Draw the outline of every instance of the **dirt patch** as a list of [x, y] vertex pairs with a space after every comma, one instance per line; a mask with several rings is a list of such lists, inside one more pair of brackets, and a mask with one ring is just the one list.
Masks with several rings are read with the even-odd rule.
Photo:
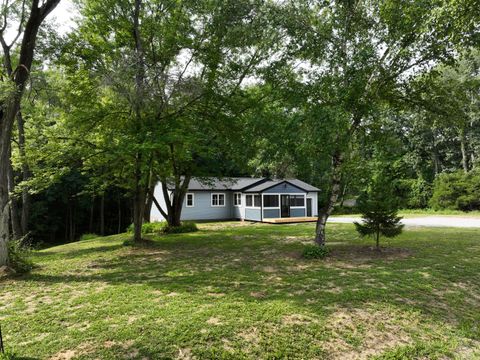
[[78, 353], [74, 350], [65, 350], [55, 354], [52, 358], [51, 356], [50, 360], [69, 360], [74, 358], [77, 354]]
[[361, 309], [338, 309], [326, 322], [326, 329], [333, 334], [329, 341], [324, 345], [324, 349], [332, 359], [339, 359], [360, 360], [367, 359], [379, 354], [388, 349], [395, 347], [409, 344], [411, 341], [407, 329], [416, 326], [416, 322], [406, 318], [402, 318], [400, 314], [371, 309], [366, 306]]
[[313, 322], [315, 320], [307, 316], [300, 314], [291, 314], [293, 315], [288, 315], [283, 317], [281, 322], [285, 325], [305, 325]]
[[16, 274], [16, 272], [14, 269], [7, 266], [4, 266], [0, 267], [0, 279], [8, 277]]
[[188, 360], [195, 359], [195, 358], [192, 354], [192, 350], [189, 348], [181, 348], [183, 349], [179, 349], [177, 354], [175, 358], [177, 360]]
[[212, 317], [207, 320], [207, 324], [216, 326], [221, 325], [223, 324], [220, 319], [215, 317]]
[[239, 333], [238, 336], [248, 343], [254, 344], [254, 345], [259, 343], [259, 338], [260, 338], [258, 329], [255, 326], [244, 331]]
[[258, 299], [264, 298], [266, 297], [266, 293], [262, 291], [258, 292], [250, 292], [250, 296], [254, 297], [255, 298], [260, 298]]
[[208, 293], [208, 296], [215, 297], [223, 297], [227, 294], [223, 293]]

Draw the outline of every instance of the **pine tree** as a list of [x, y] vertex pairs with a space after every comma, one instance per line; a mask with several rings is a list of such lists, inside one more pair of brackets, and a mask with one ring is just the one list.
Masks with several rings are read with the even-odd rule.
[[391, 238], [399, 235], [402, 231], [404, 225], [400, 223], [402, 218], [397, 216], [399, 204], [398, 198], [395, 193], [394, 183], [393, 179], [385, 174], [385, 172], [381, 172], [374, 177], [366, 190], [358, 199], [358, 207], [362, 215], [362, 223], [355, 222], [356, 229], [361, 236], [372, 235], [376, 241], [376, 249], [380, 250], [379, 240], [381, 235]]

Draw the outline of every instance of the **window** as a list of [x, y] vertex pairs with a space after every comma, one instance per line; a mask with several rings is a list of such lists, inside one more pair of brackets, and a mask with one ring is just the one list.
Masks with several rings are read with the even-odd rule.
[[225, 206], [225, 194], [221, 193], [215, 193], [211, 195], [211, 206], [217, 207], [221, 207]]
[[187, 193], [186, 196], [186, 207], [194, 207], [194, 194], [192, 193]]
[[279, 196], [277, 195], [264, 195], [263, 199], [264, 201], [264, 207], [278, 207], [279, 205]]
[[304, 207], [305, 205], [304, 196], [302, 195], [290, 195], [290, 206], [295, 207]]
[[249, 207], [261, 207], [261, 196], [259, 195], [246, 195], [246, 206]]
[[241, 206], [242, 204], [241, 197], [241, 193], [234, 193], [234, 206]]

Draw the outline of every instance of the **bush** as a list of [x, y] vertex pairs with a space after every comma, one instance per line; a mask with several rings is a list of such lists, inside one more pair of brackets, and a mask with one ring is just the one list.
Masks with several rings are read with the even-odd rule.
[[[192, 222], [182, 222], [180, 226], [172, 227], [174, 226], [169, 226], [167, 222], [155, 222], [153, 223], [146, 223], [142, 225], [142, 234], [155, 234], [153, 233], [171, 234], [186, 233], [198, 231], [196, 224]], [[133, 233], [133, 223], [127, 229], [127, 233]]]
[[402, 179], [397, 182], [398, 189], [397, 190], [401, 198], [400, 206], [403, 208], [412, 209], [423, 209], [428, 207], [428, 202], [432, 195], [432, 185], [421, 177], [414, 179]]
[[198, 231], [197, 225], [195, 223], [191, 222], [184, 222], [179, 226], [170, 226], [166, 223], [162, 230], [162, 233], [167, 234], [174, 234], [185, 233], [194, 232]]
[[330, 253], [330, 249], [324, 246], [312, 245], [306, 245], [303, 250], [302, 255], [303, 258], [308, 259], [322, 259], [327, 257]]
[[437, 177], [434, 183], [434, 188], [432, 197], [430, 200], [430, 206], [436, 210], [446, 209], [466, 211], [480, 210], [480, 170], [465, 173], [462, 171], [458, 171], [454, 173], [442, 174]]
[[[142, 226], [142, 234], [150, 234], [158, 232], [162, 232], [163, 227], [165, 226], [166, 222], [155, 222], [151, 223], [144, 223]], [[130, 225], [129, 225], [127, 229], [127, 233], [133, 233], [134, 231], [134, 225], [132, 224]]]
[[22, 242], [18, 240], [13, 240], [8, 242], [9, 252], [9, 259], [10, 267], [14, 269], [18, 273], [28, 273], [33, 267], [33, 263], [31, 259], [31, 249], [28, 247], [22, 244]]
[[84, 234], [80, 237], [80, 241], [89, 240], [94, 239], [100, 237], [99, 235], [91, 233], [86, 233], [88, 234]]

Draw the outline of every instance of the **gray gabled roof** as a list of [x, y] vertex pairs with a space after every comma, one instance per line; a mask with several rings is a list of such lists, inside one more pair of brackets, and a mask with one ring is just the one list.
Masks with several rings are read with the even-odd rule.
[[224, 190], [241, 191], [260, 183], [268, 180], [264, 178], [240, 177], [217, 178], [213, 177], [204, 177], [200, 178], [191, 178], [188, 188], [189, 191], [197, 191], [220, 190]]
[[[214, 177], [195, 177], [190, 180], [188, 191], [224, 191], [228, 190], [235, 191], [261, 192], [279, 184], [286, 182], [306, 192], [315, 192], [321, 190], [298, 179], [287, 179], [271, 180], [267, 178], [239, 177], [218, 178]], [[173, 187], [169, 186], [169, 189], [173, 190]]]
[[281, 179], [279, 180], [269, 180], [258, 185], [248, 188], [247, 192], [262, 192], [266, 190], [282, 183], [286, 182], [306, 192], [317, 192], [321, 190], [309, 184], [297, 179]]

